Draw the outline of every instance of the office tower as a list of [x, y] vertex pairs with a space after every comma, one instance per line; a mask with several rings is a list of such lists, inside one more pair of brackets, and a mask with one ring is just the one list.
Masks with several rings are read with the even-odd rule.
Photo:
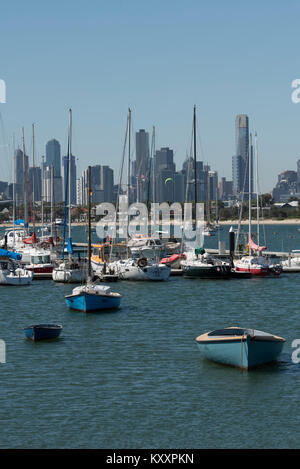
[[[59, 203], [63, 201], [62, 194], [62, 177], [60, 176], [55, 176], [54, 171], [54, 167], [48, 166], [47, 165], [44, 169], [44, 175], [43, 200], [48, 203], [51, 202], [51, 198], [52, 184], [53, 184], [53, 202], [55, 204]], [[51, 179], [53, 175], [53, 183], [52, 182]], [[53, 174], [51, 174], [52, 172], [52, 167], [53, 169]]]
[[[244, 198], [247, 200], [249, 192], [249, 164], [248, 160], [249, 146], [249, 120], [246, 114], [236, 115], [235, 127], [236, 139], [236, 152], [232, 159], [232, 165], [233, 187], [236, 196], [240, 196], [243, 191], [245, 194]], [[251, 192], [253, 192], [253, 145], [251, 145], [250, 151], [251, 179]]]
[[136, 134], [136, 172], [137, 198], [139, 202], [144, 202], [147, 198], [147, 193], [149, 178], [150, 163], [149, 152], [149, 134], [144, 129], [140, 129]]
[[208, 173], [208, 178], [209, 182], [208, 186], [209, 188], [208, 192], [209, 200], [217, 200], [219, 199], [218, 182], [218, 173], [215, 171], [209, 170]]
[[54, 176], [57, 177], [61, 176], [61, 149], [60, 144], [56, 139], [52, 139], [47, 142], [46, 147], [46, 166], [50, 167], [53, 166], [54, 170]]
[[219, 196], [221, 200], [226, 200], [230, 199], [233, 195], [233, 181], [227, 181], [225, 177], [222, 177], [220, 182], [219, 183]]
[[29, 177], [30, 191], [32, 196], [32, 200], [37, 201], [41, 201], [42, 195], [42, 172], [40, 167], [30, 167], [29, 170]]
[[[184, 175], [185, 181], [185, 197], [187, 202], [191, 202], [195, 200], [195, 170], [194, 159], [191, 157], [185, 160], [183, 164], [182, 171]], [[208, 173], [209, 167], [204, 167], [203, 162], [201, 161], [196, 161], [197, 183], [197, 202], [202, 202], [207, 200], [207, 195]]]
[[178, 202], [180, 203], [185, 202], [185, 177], [184, 172], [180, 171], [175, 173], [174, 178], [174, 202]]
[[113, 195], [114, 189], [114, 173], [112, 169], [108, 166], [100, 166], [100, 190], [103, 191], [103, 196], [104, 202], [113, 202], [114, 194]]
[[23, 150], [17, 149], [14, 155], [14, 174], [15, 192], [16, 204], [24, 200], [24, 192], [26, 189], [27, 198], [28, 202], [28, 169], [29, 171], [28, 164], [28, 156], [23, 157]]
[[[76, 179], [77, 181], [76, 174], [76, 159], [74, 155], [71, 155], [71, 175], [69, 174], [71, 186], [71, 204], [75, 205], [76, 203]], [[68, 161], [68, 156], [63, 156], [62, 162], [63, 174], [63, 179], [62, 183], [63, 185], [62, 196], [62, 200], [65, 200], [66, 186], [66, 179], [69, 160]], [[67, 188], [68, 192], [67, 200], [69, 200], [69, 188], [68, 190]]]
[[176, 168], [173, 159], [173, 150], [167, 147], [165, 147], [155, 152], [153, 164], [154, 164], [154, 171], [152, 171], [152, 179], [154, 173], [155, 185], [155, 195], [152, 199], [156, 202], [173, 202], [175, 195], [175, 174]]

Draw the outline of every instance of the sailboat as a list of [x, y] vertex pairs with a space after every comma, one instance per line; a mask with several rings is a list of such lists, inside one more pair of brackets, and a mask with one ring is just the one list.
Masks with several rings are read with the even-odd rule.
[[[208, 278], [221, 279], [230, 277], [231, 265], [215, 258], [207, 253], [205, 251], [201, 246], [192, 251], [185, 252], [185, 259], [181, 261], [181, 267], [183, 271], [183, 276], [191, 278]], [[196, 232], [197, 230], [197, 174], [196, 147], [196, 106], [194, 106], [193, 127], [194, 149], [194, 161], [195, 183], [194, 189], [195, 191], [195, 218]]]
[[22, 256], [20, 254], [4, 249], [0, 249], [0, 285], [10, 285], [19, 286], [28, 285], [32, 283], [33, 277], [33, 272], [23, 268], [19, 267], [16, 263], [16, 261], [20, 261]]
[[[71, 166], [72, 154], [71, 150], [72, 132], [72, 111], [70, 108], [69, 113], [69, 127], [68, 150], [68, 156], [66, 172], [65, 191], [65, 204], [64, 225], [63, 232], [62, 255], [62, 259], [58, 266], [53, 269], [52, 275], [52, 279], [57, 282], [70, 283], [79, 283], [86, 281], [87, 275], [86, 263], [75, 260], [72, 257], [73, 250], [71, 234]], [[65, 259], [65, 237], [67, 218], [67, 207], [68, 205], [68, 237], [67, 250], [69, 254], [67, 259]]]
[[248, 152], [248, 163], [249, 185], [249, 220], [248, 243], [248, 255], [234, 261], [235, 272], [250, 272], [252, 275], [264, 277], [272, 275], [279, 276], [283, 270], [281, 264], [275, 265], [269, 262], [262, 254], [267, 248], [266, 246], [259, 246], [259, 201], [258, 178], [258, 160], [257, 137], [255, 133], [255, 143], [254, 147], [255, 149], [256, 171], [256, 186], [257, 214], [257, 243], [253, 242], [252, 231], [252, 187], [251, 183], [252, 177], [251, 172], [252, 166], [250, 157], [252, 149], [252, 136], [250, 133]]
[[85, 312], [100, 311], [100, 310], [115, 309], [119, 307], [121, 302], [121, 294], [114, 292], [112, 292], [109, 286], [98, 285], [92, 281], [91, 250], [91, 168], [89, 165], [88, 170], [88, 276], [86, 284], [73, 289], [72, 294], [65, 296], [65, 301], [68, 307], [72, 309]]
[[[122, 280], [132, 280], [137, 281], [142, 280], [159, 281], [163, 281], [168, 279], [172, 270], [168, 265], [160, 264], [157, 254], [157, 250], [161, 250], [161, 243], [151, 238], [138, 237], [136, 238], [131, 238], [127, 243], [129, 255], [127, 259], [121, 259], [110, 263], [108, 267]], [[128, 164], [127, 199], [130, 200], [130, 144], [131, 122], [131, 110], [129, 109], [127, 121], [127, 129], [124, 148], [125, 149], [127, 137], [127, 132], [129, 141], [128, 150]], [[155, 128], [153, 128], [151, 151], [153, 158], [154, 150]], [[119, 188], [121, 187], [122, 177], [122, 170], [121, 168]], [[123, 151], [122, 168], [123, 166], [125, 155], [125, 151]], [[128, 212], [124, 215], [128, 218]], [[156, 197], [154, 193], [152, 197]], [[118, 202], [119, 200], [119, 193], [118, 195]]]

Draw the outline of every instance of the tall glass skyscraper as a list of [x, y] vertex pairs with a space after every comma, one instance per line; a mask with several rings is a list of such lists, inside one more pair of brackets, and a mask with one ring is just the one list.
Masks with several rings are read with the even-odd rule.
[[[249, 143], [249, 117], [245, 114], [241, 114], [236, 116], [235, 126], [236, 140], [236, 152], [232, 159], [232, 166], [233, 188], [234, 192], [237, 196], [244, 191], [245, 193], [249, 193], [249, 165], [248, 161]], [[253, 168], [253, 156], [252, 145], [250, 151], [250, 160], [251, 168]], [[251, 192], [253, 192], [253, 171], [251, 171]], [[245, 195], [245, 199], [249, 198]]]
[[149, 145], [149, 134], [143, 128], [136, 133], [136, 167], [137, 191], [138, 201], [141, 202], [145, 201], [147, 197], [147, 189], [148, 185], [150, 164]]
[[61, 150], [60, 143], [55, 139], [51, 139], [53, 140], [48, 141], [46, 145], [46, 166], [52, 167], [53, 165], [54, 171], [54, 176], [56, 177], [60, 177], [61, 175]]

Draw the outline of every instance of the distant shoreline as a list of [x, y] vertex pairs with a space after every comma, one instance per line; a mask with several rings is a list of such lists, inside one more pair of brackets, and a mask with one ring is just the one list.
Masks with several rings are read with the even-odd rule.
[[[295, 219], [289, 219], [281, 220], [271, 219], [267, 219], [263, 221], [260, 221], [260, 225], [299, 225], [300, 229], [300, 218]], [[231, 220], [219, 221], [219, 225], [238, 225], [240, 220]], [[13, 228], [12, 223], [4, 223], [0, 224], [0, 228]], [[72, 226], [87, 226], [86, 222], [72, 222]], [[240, 225], [248, 225], [248, 220], [242, 220]], [[92, 227], [96, 227], [98, 222], [92, 222]], [[252, 225], [256, 225], [257, 221], [252, 219]], [[43, 225], [40, 223], [36, 223], [35, 226], [40, 227]], [[45, 226], [50, 225], [50, 223], [45, 223]], [[21, 228], [23, 227], [15, 226], [17, 228]], [[56, 226], [62, 226], [61, 224]], [[214, 224], [214, 222], [211, 223]]]

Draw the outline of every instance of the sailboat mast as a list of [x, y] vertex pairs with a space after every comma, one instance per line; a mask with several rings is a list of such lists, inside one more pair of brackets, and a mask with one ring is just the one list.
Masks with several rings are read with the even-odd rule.
[[195, 208], [195, 222], [196, 220], [197, 194], [197, 165], [196, 146], [196, 107], [194, 104], [193, 128], [194, 146], [194, 171], [195, 181], [194, 188]]
[[72, 143], [72, 111], [70, 108], [69, 113], [69, 144], [68, 165], [68, 172], [69, 170], [68, 179], [68, 185], [69, 205], [69, 209], [68, 218], [69, 216], [68, 225], [68, 234], [69, 240], [71, 237], [71, 167], [72, 151], [71, 147]]
[[[248, 243], [249, 243], [251, 238], [251, 234], [252, 212], [252, 208], [251, 204], [252, 200], [252, 189], [251, 185], [252, 173], [251, 156], [252, 144], [252, 136], [251, 132], [249, 138], [248, 157], [248, 167], [249, 187], [249, 224]], [[251, 254], [251, 250], [249, 247], [249, 254]]]
[[16, 174], [15, 155], [15, 136], [13, 133], [13, 234], [14, 232], [13, 241], [13, 248], [15, 245], [15, 221], [16, 203], [15, 196]]
[[41, 217], [42, 233], [42, 237], [44, 233], [44, 196], [45, 192], [44, 185], [44, 156], [42, 156], [42, 177], [41, 200]]
[[22, 127], [22, 136], [23, 156], [23, 195], [24, 215], [24, 225], [26, 229], [26, 227], [28, 222], [27, 211], [27, 202], [26, 183], [26, 163], [25, 158], [26, 160], [25, 148], [24, 129], [24, 127]]
[[92, 167], [88, 166], [88, 280], [92, 281], [91, 280], [92, 278], [91, 259], [91, 168]]
[[53, 174], [53, 170], [54, 168], [52, 163], [50, 170], [50, 210], [51, 230], [51, 236], [53, 239], [53, 198], [54, 186], [53, 182], [54, 182]]
[[153, 126], [152, 137], [152, 176], [152, 202], [155, 203], [155, 167], [154, 163], [155, 151], [155, 126]]
[[128, 112], [128, 179], [127, 183], [128, 187], [127, 194], [128, 201], [128, 205], [130, 205], [130, 185], [131, 187], [130, 180], [130, 176], [131, 178], [130, 171], [131, 159], [130, 155], [131, 149], [131, 110], [129, 107]]
[[258, 150], [257, 139], [257, 135], [255, 132], [255, 153], [256, 171], [256, 193], [257, 211], [257, 243], [259, 246], [260, 242], [260, 238], [259, 221], [259, 199], [258, 180]]
[[35, 145], [34, 128], [34, 124], [32, 124], [32, 155], [33, 159], [32, 178], [32, 203], [33, 209], [32, 213], [33, 223], [33, 232], [35, 232]]

